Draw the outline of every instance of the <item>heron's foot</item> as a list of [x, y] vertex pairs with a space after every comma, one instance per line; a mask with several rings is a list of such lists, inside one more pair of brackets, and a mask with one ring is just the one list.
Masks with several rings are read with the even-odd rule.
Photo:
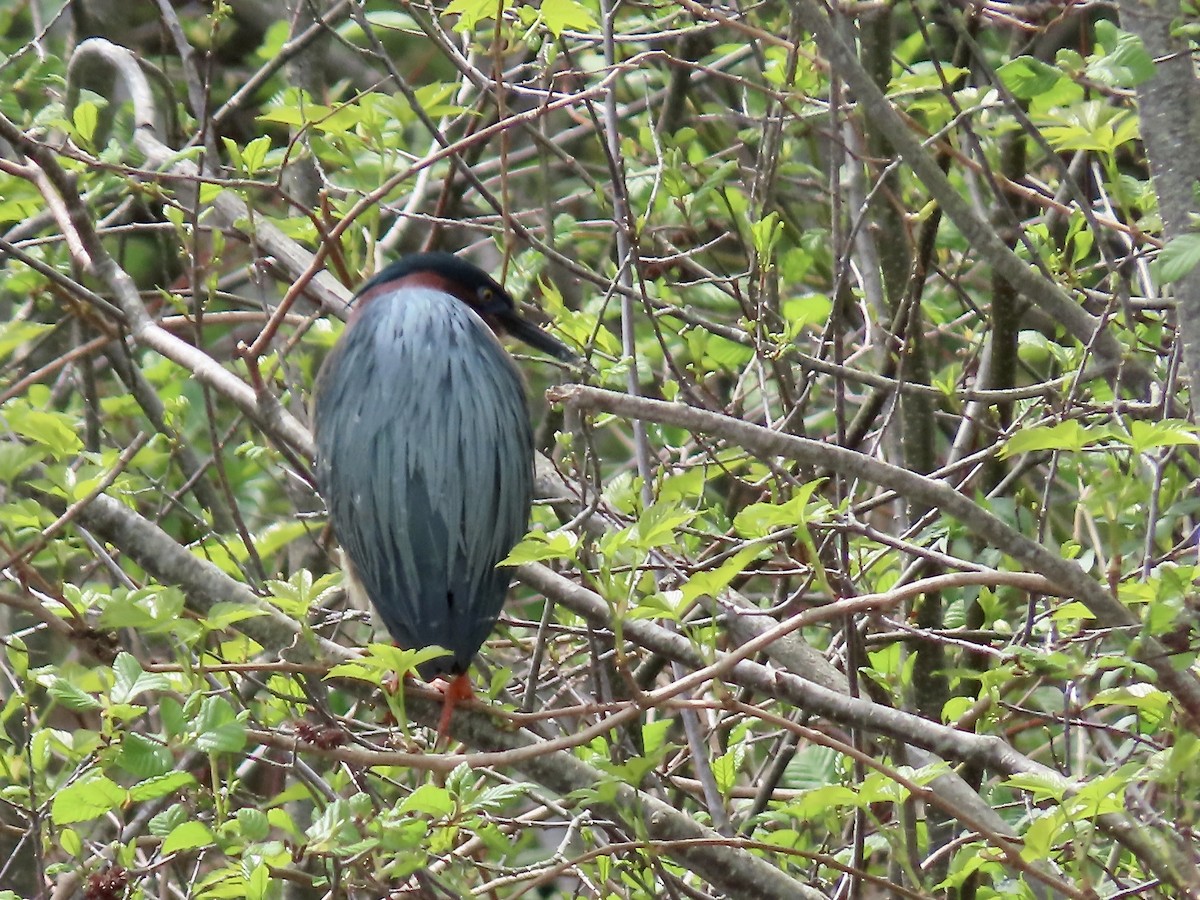
[[473, 699], [474, 693], [467, 675], [463, 673], [453, 677], [448, 681], [442, 678], [435, 679], [432, 683], [434, 687], [442, 691], [444, 696], [443, 708], [438, 727], [438, 742], [441, 743], [448, 738], [450, 722], [455, 705], [461, 701]]

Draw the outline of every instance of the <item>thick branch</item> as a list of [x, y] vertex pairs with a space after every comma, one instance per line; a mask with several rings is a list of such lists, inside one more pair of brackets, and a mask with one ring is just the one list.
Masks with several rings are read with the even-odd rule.
[[[579, 410], [601, 410], [628, 417], [670, 425], [723, 438], [762, 457], [786, 457], [820, 469], [828, 469], [894, 490], [900, 495], [946, 513], [1032, 571], [1038, 572], [1086, 605], [1102, 627], [1140, 632], [1141, 622], [1076, 563], [1066, 560], [1024, 535], [945, 484], [840, 447], [780, 433], [753, 424], [679, 404], [639, 398], [581, 385], [569, 385], [548, 391], [549, 399]], [[1142, 634], [1135, 643], [1138, 658], [1156, 671], [1161, 686], [1175, 697], [1193, 729], [1200, 729], [1200, 683], [1193, 674], [1174, 670], [1169, 651], [1154, 638]]]
[[[1200, 176], [1200, 83], [1196, 79], [1191, 45], [1186, 37], [1171, 34], [1176, 21], [1186, 21], [1191, 14], [1185, 13], [1180, 3], [1146, 3], [1139, 0], [1123, 0], [1119, 3], [1121, 23], [1140, 38], [1155, 64], [1155, 76], [1137, 88], [1141, 135], [1145, 144], [1166, 239], [1174, 239], [1193, 231], [1192, 218], [1198, 211], [1195, 192]], [[1179, 330], [1185, 366], [1191, 383], [1191, 405], [1194, 416], [1200, 412], [1200, 267], [1195, 267], [1176, 283]]]

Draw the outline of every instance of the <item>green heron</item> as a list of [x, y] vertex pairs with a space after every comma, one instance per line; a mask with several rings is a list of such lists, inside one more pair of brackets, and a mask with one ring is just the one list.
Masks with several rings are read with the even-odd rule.
[[449, 253], [420, 253], [397, 260], [362, 285], [356, 294], [349, 324], [317, 375], [313, 413], [318, 485], [327, 505], [333, 529], [342, 546], [352, 590], [364, 590], [394, 640], [403, 648], [443, 647], [451, 654], [418, 667], [423, 679], [451, 675], [441, 727], [444, 732], [455, 700], [471, 696], [465, 670], [496, 624], [510, 581], [510, 571], [497, 566], [527, 530], [532, 497], [533, 440], [522, 375], [496, 336], [506, 334], [565, 362], [577, 359], [567, 347], [519, 316], [513, 300], [487, 273]]

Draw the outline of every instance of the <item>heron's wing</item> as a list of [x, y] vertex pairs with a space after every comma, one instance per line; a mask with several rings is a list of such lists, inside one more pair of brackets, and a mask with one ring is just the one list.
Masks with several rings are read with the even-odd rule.
[[455, 653], [447, 667], [462, 671], [490, 632], [502, 606], [510, 575], [495, 566], [526, 531], [532, 490], [532, 438], [523, 384], [515, 365], [486, 326], [466, 305], [444, 293], [420, 287], [377, 296], [347, 331], [322, 370], [314, 408], [319, 482], [337, 535], [385, 624], [400, 644], [411, 647], [440, 644]]

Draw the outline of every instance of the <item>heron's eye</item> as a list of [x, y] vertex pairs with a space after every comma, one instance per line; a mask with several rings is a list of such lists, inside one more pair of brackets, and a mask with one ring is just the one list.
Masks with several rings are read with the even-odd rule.
[[478, 307], [479, 311], [489, 313], [498, 313], [502, 311], [505, 305], [502, 295], [490, 287], [484, 286], [477, 289]]

